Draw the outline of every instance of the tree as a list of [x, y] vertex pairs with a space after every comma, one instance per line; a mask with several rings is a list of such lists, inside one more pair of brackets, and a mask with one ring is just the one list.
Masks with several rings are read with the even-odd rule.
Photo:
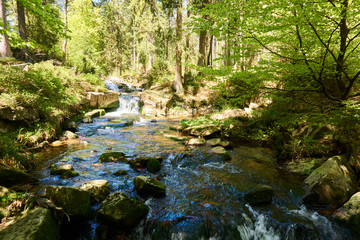
[[0, 46], [0, 57], [12, 57], [12, 53], [10, 47], [9, 41], [7, 36], [5, 33], [6, 28], [7, 24], [6, 19], [6, 15], [5, 0], [0, 0], [0, 16], [2, 20], [2, 25], [0, 25], [0, 39], [1, 37]]
[[175, 76], [174, 87], [176, 92], [179, 93], [183, 93], [182, 76], [182, 62], [181, 64], [182, 58], [181, 42], [182, 38], [182, 0], [179, 0], [176, 11], [177, 15], [176, 16], [176, 59]]
[[[25, 20], [25, 10], [23, 4], [18, 0], [16, 2], [17, 6], [18, 24], [20, 38], [25, 42], [27, 41], [26, 25]], [[26, 46], [21, 49], [22, 54], [22, 58], [28, 59], [28, 50]]]

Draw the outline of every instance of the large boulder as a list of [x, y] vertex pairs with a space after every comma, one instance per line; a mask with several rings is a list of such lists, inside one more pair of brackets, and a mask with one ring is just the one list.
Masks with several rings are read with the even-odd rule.
[[333, 206], [340, 206], [346, 202], [357, 190], [356, 183], [356, 177], [354, 173], [350, 168], [343, 164], [347, 161], [346, 156], [342, 155], [343, 156], [335, 156], [328, 159], [325, 163], [315, 170], [305, 179], [305, 183], [308, 187], [307, 193], [304, 198], [304, 202], [310, 204], [314, 203], [321, 204], [325, 204]]
[[51, 200], [58, 206], [62, 207], [67, 214], [78, 217], [86, 217], [90, 215], [91, 208], [90, 207], [90, 193], [86, 191], [75, 188], [67, 187], [52, 186], [48, 186], [45, 190], [45, 197]]
[[162, 158], [160, 157], [154, 157], [144, 156], [140, 156], [133, 159], [129, 160], [129, 163], [132, 168], [147, 168], [148, 165], [151, 160], [154, 164], [155, 163], [154, 159], [161, 163], [162, 162]]
[[341, 208], [337, 209], [334, 213], [335, 219], [348, 225], [354, 228], [359, 229], [360, 227], [360, 192], [358, 192], [352, 196]]
[[167, 94], [162, 92], [150, 90], [147, 90], [142, 92], [139, 94], [140, 100], [141, 105], [142, 104], [142, 115], [163, 116], [167, 116], [168, 111], [173, 101], [173, 95], [171, 94]]
[[216, 133], [220, 132], [220, 127], [219, 127], [215, 125], [201, 125], [199, 126], [195, 126], [189, 127], [184, 129], [183, 132], [196, 136], [204, 137], [212, 135]]
[[270, 203], [272, 200], [274, 191], [272, 187], [265, 185], [256, 185], [256, 186], [247, 191], [244, 196], [245, 201], [251, 204], [257, 204]]
[[125, 157], [125, 153], [121, 152], [112, 152], [108, 153], [104, 153], [100, 156], [98, 161], [101, 162], [128, 162], [128, 161]]
[[314, 170], [322, 165], [325, 161], [324, 159], [316, 158], [306, 158], [308, 159], [303, 159], [291, 161], [292, 162], [287, 163], [287, 168], [289, 171], [289, 172], [301, 175], [309, 176]]
[[24, 122], [28, 124], [31, 124], [39, 121], [40, 120], [40, 116], [38, 111], [34, 108], [27, 108], [20, 106], [16, 106], [18, 107], [11, 108], [7, 106], [0, 106], [0, 119], [4, 119], [6, 120], [20, 122]]
[[107, 196], [110, 194], [110, 184], [108, 181], [104, 180], [94, 180], [86, 182], [79, 188], [82, 190], [89, 192], [91, 199], [92, 202], [98, 202], [102, 200]]
[[99, 117], [100, 116], [105, 115], [105, 110], [103, 109], [95, 109], [91, 111], [86, 113], [84, 116], [84, 119], [90, 118], [91, 119], [95, 117]]
[[0, 239], [5, 240], [41, 240], [54, 240], [59, 239], [58, 230], [57, 224], [55, 219], [52, 215], [50, 210], [43, 208], [38, 208], [33, 210], [0, 232]]
[[39, 180], [32, 176], [31, 175], [19, 170], [10, 169], [2, 166], [0, 166], [0, 184], [1, 186], [10, 187], [15, 185], [26, 184], [35, 184], [39, 183]]
[[149, 210], [149, 207], [141, 202], [134, 199], [128, 197], [123, 193], [118, 192], [109, 195], [102, 203], [98, 212], [98, 218], [102, 221], [109, 225], [125, 229], [127, 228], [136, 226], [147, 214]]
[[147, 166], [146, 166], [148, 171], [152, 173], [154, 173], [158, 172], [161, 168], [161, 164], [159, 160], [155, 158], [153, 158], [148, 162]]
[[135, 188], [139, 195], [144, 196], [152, 196], [161, 197], [166, 195], [166, 187], [164, 184], [157, 180], [153, 178], [142, 176], [138, 176], [134, 178], [134, 184]]
[[103, 108], [105, 109], [118, 107], [119, 106], [118, 93], [109, 91], [109, 92], [104, 93], [94, 92], [88, 92], [87, 96], [88, 104], [90, 108]]

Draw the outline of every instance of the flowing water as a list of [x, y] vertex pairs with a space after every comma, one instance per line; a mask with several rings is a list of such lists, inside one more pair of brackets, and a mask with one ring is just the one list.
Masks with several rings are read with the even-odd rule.
[[[177, 120], [166, 119], [155, 122], [142, 118], [138, 112], [137, 97], [123, 94], [120, 98], [120, 109], [95, 119], [93, 123], [80, 123], [77, 133], [84, 144], [69, 144], [65, 146], [47, 149], [38, 156], [40, 163], [36, 172], [42, 180], [42, 186], [55, 185], [76, 187], [89, 180], [104, 179], [110, 182], [112, 192], [124, 192], [134, 198], [141, 199], [134, 191], [133, 180], [137, 175], [156, 176], [146, 171], [136, 172], [126, 163], [98, 163], [99, 156], [104, 152], [121, 151], [130, 157], [141, 156], [162, 156], [164, 160], [158, 177], [167, 187], [166, 197], [145, 199], [150, 208], [148, 215], [137, 227], [126, 234], [114, 231], [109, 239], [241, 239], [351, 239], [351, 232], [315, 212], [309, 210], [302, 205], [303, 183], [298, 177], [277, 169], [276, 163], [259, 163], [246, 156], [239, 146], [230, 151], [233, 158], [230, 162], [224, 162], [216, 156], [209, 153], [210, 146], [188, 148], [180, 143], [164, 137], [164, 133], [171, 132], [168, 127], [177, 124]], [[275, 192], [272, 204], [258, 206], [250, 206], [243, 201], [244, 194], [252, 185], [265, 184], [274, 188]], [[63, 234], [64, 239], [96, 239], [95, 232], [99, 226], [95, 213], [93, 218], [86, 224]], [[71, 179], [61, 179], [57, 176], [50, 175], [49, 164], [63, 162], [72, 164], [75, 170], [81, 175]], [[111, 174], [121, 169], [127, 171], [129, 175], [116, 177]], [[108, 87], [114, 90], [119, 90], [109, 82]], [[94, 211], [100, 206], [95, 204]], [[129, 121], [134, 124], [129, 126]]]

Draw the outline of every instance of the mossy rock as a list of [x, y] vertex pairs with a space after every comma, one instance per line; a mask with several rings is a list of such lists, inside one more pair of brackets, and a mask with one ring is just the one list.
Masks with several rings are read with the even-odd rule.
[[360, 192], [358, 192], [352, 196], [343, 206], [335, 211], [334, 214], [336, 220], [341, 222], [344, 223], [350, 227], [355, 229], [359, 229], [360, 227]]
[[59, 239], [58, 228], [55, 218], [52, 215], [50, 210], [43, 208], [38, 208], [33, 210], [0, 232], [0, 239], [5, 240], [55, 240]]
[[88, 112], [83, 116], [86, 118], [91, 118], [98, 117], [104, 115], [105, 115], [105, 110], [103, 109], [97, 109], [93, 110], [89, 112]]
[[111, 152], [109, 153], [104, 153], [100, 156], [98, 161], [101, 162], [123, 162], [127, 163], [128, 161], [125, 157], [125, 153], [121, 152]]
[[221, 146], [218, 146], [213, 148], [212, 147], [211, 152], [220, 156], [221, 156], [222, 160], [225, 161], [230, 161], [232, 158], [229, 152], [227, 152], [225, 148]]
[[89, 192], [91, 199], [92, 202], [98, 202], [102, 200], [110, 194], [110, 184], [108, 181], [104, 180], [91, 180], [93, 181], [85, 182], [79, 189]]
[[101, 221], [113, 226], [126, 230], [130, 227], [134, 227], [144, 218], [145, 218], [149, 210], [149, 207], [141, 202], [130, 198], [123, 193], [114, 193], [109, 195], [102, 203], [98, 212], [98, 217]]
[[148, 157], [142, 156], [140, 157], [136, 157], [138, 158], [132, 159], [130, 160], [129, 163], [132, 168], [146, 168], [149, 162], [153, 159], [157, 160], [155, 159], [157, 158], [152, 157]]
[[326, 160], [322, 159], [313, 158], [311, 159], [303, 159], [295, 161], [292, 161], [287, 164], [287, 169], [292, 173], [308, 176], [317, 168], [321, 166], [325, 161]]
[[67, 164], [59, 165], [53, 164], [49, 167], [51, 168], [50, 173], [52, 175], [61, 175], [68, 171], [74, 170], [72, 165], [71, 164]]
[[161, 164], [157, 159], [153, 158], [148, 162], [147, 166], [147, 170], [152, 173], [154, 173], [158, 172], [161, 168]]
[[272, 200], [274, 191], [272, 187], [265, 185], [257, 185], [253, 188], [252, 188], [245, 193], [244, 197], [245, 201], [251, 204], [257, 204], [270, 203]]
[[32, 176], [31, 175], [19, 170], [10, 169], [5, 167], [0, 166], [0, 186], [9, 187], [16, 185], [25, 184], [38, 184], [39, 180]]
[[64, 173], [61, 175], [60, 174], [60, 178], [65, 179], [67, 179], [75, 177], [80, 175], [79, 173], [73, 170], [69, 171], [68, 171]]
[[52, 186], [48, 186], [45, 190], [45, 197], [51, 200], [58, 206], [62, 207], [67, 214], [79, 217], [89, 217], [91, 209], [90, 206], [90, 194], [86, 191], [75, 188], [67, 187]]
[[114, 176], [123, 176], [128, 175], [128, 174], [126, 170], [123, 170], [121, 169], [113, 173]]
[[166, 195], [166, 187], [164, 184], [157, 180], [153, 178], [142, 176], [138, 176], [134, 178], [134, 184], [135, 188], [139, 195], [144, 196], [149, 196], [162, 197]]

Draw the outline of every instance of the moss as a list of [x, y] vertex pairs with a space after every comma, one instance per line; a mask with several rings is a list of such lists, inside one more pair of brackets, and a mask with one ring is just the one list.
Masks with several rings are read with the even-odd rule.
[[161, 167], [161, 163], [156, 159], [152, 158], [152, 160], [151, 158], [147, 165], [147, 170], [152, 173], [155, 173], [159, 171]]
[[0, 186], [10, 187], [10, 186], [22, 184], [35, 184], [39, 183], [39, 180], [32, 176], [22, 171], [18, 170], [11, 169], [4, 167], [0, 166]]
[[125, 153], [121, 152], [113, 152], [109, 153], [104, 153], [100, 156], [98, 161], [101, 162], [115, 162], [119, 161], [122, 162], [126, 162], [127, 164], [127, 159], [125, 159]]
[[138, 193], [143, 196], [154, 196], [161, 197], [166, 195], [166, 186], [162, 183], [156, 179], [143, 176], [138, 176], [134, 178], [134, 182], [135, 188]]

